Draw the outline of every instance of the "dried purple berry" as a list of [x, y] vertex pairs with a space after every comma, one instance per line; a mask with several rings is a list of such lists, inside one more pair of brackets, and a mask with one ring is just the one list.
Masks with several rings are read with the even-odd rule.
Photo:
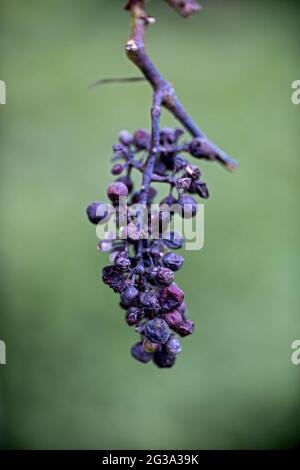
[[175, 310], [181, 305], [184, 299], [184, 294], [182, 290], [175, 285], [177, 284], [172, 284], [162, 289], [161, 288], [160, 297], [160, 301], [162, 308], [166, 311], [170, 311], [168, 312]]
[[209, 192], [207, 186], [204, 182], [197, 182], [196, 188], [195, 191], [198, 195], [199, 196], [204, 199], [208, 199], [209, 197]]
[[175, 204], [177, 203], [177, 199], [173, 196], [171, 195], [166, 196], [160, 203], [160, 206], [164, 206], [165, 205], [169, 207], [170, 207]]
[[112, 175], [116, 175], [115, 176], [119, 175], [123, 172], [124, 168], [124, 166], [120, 164], [119, 165], [118, 163], [114, 165], [111, 170]]
[[165, 345], [165, 349], [168, 354], [171, 355], [176, 355], [180, 353], [181, 351], [181, 346], [180, 342], [176, 337], [175, 335], [171, 335], [169, 339]]
[[114, 266], [107, 266], [103, 268], [102, 274], [102, 278], [103, 282], [113, 289], [116, 293], [118, 293], [122, 292], [125, 288], [126, 287], [126, 283], [123, 274]]
[[186, 191], [189, 190], [190, 187], [192, 182], [192, 179], [188, 177], [183, 177], [185, 178], [181, 178], [176, 181], [176, 187], [178, 190], [182, 190]]
[[167, 324], [163, 319], [159, 318], [156, 318], [147, 322], [145, 329], [145, 335], [151, 342], [155, 343], [162, 344], [166, 343], [169, 338], [170, 334], [170, 332]]
[[108, 220], [109, 216], [109, 210], [108, 205], [104, 203], [99, 201], [96, 201], [92, 203], [87, 207], [86, 212], [90, 222], [96, 225], [101, 222]]
[[185, 320], [180, 326], [177, 331], [180, 336], [184, 337], [192, 334], [194, 329], [194, 323], [190, 320]]
[[138, 129], [134, 134], [133, 139], [134, 143], [138, 149], [142, 149], [147, 150], [150, 146], [150, 135], [148, 131], [143, 129]]
[[140, 302], [143, 308], [146, 313], [150, 313], [154, 312], [155, 313], [159, 312], [160, 308], [160, 304], [158, 299], [155, 293], [149, 290], [147, 290], [140, 295]]
[[173, 271], [177, 271], [178, 270], [183, 266], [184, 262], [184, 258], [180, 255], [176, 254], [178, 253], [168, 252], [170, 253], [167, 253], [163, 256], [162, 261], [164, 265], [165, 266]]
[[166, 321], [170, 328], [174, 330], [176, 332], [183, 322], [182, 316], [178, 311], [174, 311], [168, 313], [163, 316], [164, 320]]
[[126, 321], [129, 326], [131, 326], [135, 325], [138, 321], [142, 319], [144, 314], [142, 310], [140, 308], [136, 307], [130, 307], [127, 312], [126, 315]]
[[143, 363], [147, 363], [152, 359], [153, 355], [145, 351], [144, 346], [143, 348], [143, 343], [139, 342], [140, 343], [136, 343], [131, 349], [131, 355], [137, 360]]
[[118, 204], [120, 199], [120, 198], [129, 196], [128, 195], [128, 190], [127, 186], [123, 183], [119, 181], [114, 181], [116, 182], [111, 183], [107, 190], [107, 195], [112, 202], [114, 204]]
[[175, 170], [176, 172], [181, 170], [185, 168], [186, 167], [188, 163], [187, 162], [181, 155], [177, 155], [175, 159]]
[[193, 217], [196, 215], [198, 207], [196, 201], [191, 196], [187, 195], [181, 195], [178, 201], [178, 205], [180, 206], [181, 210], [181, 216], [188, 219]]
[[122, 271], [128, 271], [131, 266], [131, 262], [129, 257], [128, 257], [127, 253], [121, 252], [119, 252], [115, 258], [114, 261], [115, 266], [121, 270]]
[[133, 305], [137, 299], [139, 295], [139, 291], [133, 286], [128, 286], [122, 291], [121, 296], [121, 301], [124, 306], [128, 306], [128, 307]]
[[156, 351], [153, 356], [153, 362], [160, 368], [169, 368], [173, 366], [175, 364], [176, 360], [176, 356], [175, 354], [171, 354], [166, 351], [162, 350], [163, 351]]
[[156, 273], [155, 278], [160, 285], [165, 286], [170, 285], [174, 280], [174, 274], [172, 270], [168, 268], [162, 267], [161, 267], [157, 269]]
[[183, 239], [181, 235], [175, 232], [171, 232], [167, 234], [166, 238], [164, 238], [164, 243], [168, 248], [173, 249], [179, 249], [183, 247]]
[[167, 170], [167, 166], [165, 164], [162, 160], [158, 159], [155, 163], [154, 168], [154, 173], [158, 174], [159, 175], [163, 176], [165, 175]]
[[130, 146], [130, 145], [133, 141], [133, 137], [128, 131], [124, 130], [122, 130], [119, 134], [119, 139], [120, 143], [126, 146]]

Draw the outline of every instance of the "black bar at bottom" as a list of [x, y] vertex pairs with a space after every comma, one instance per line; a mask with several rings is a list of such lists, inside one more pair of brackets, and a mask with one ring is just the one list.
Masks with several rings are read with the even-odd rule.
[[173, 465], [180, 466], [191, 466], [196, 467], [205, 464], [213, 464], [236, 463], [240, 464], [245, 463], [270, 463], [274, 460], [278, 464], [282, 463], [285, 467], [290, 453], [282, 451], [229, 451], [169, 450], [168, 451], [156, 450], [147, 451], [145, 450], [96, 450], [90, 451], [68, 450], [36, 450], [19, 451], [3, 450], [0, 455], [0, 463], [8, 462], [17, 464], [38, 464], [39, 466], [43, 464], [58, 464], [63, 463], [81, 465], [85, 468], [87, 465], [92, 468], [113, 466], [122, 466], [128, 468], [135, 468], [146, 465], [153, 466], [162, 465], [169, 466]]

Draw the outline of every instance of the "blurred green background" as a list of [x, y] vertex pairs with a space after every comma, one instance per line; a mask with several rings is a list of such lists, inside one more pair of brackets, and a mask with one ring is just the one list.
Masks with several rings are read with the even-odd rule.
[[[108, 258], [96, 252], [96, 232], [86, 219], [84, 209], [91, 200], [104, 198], [110, 175], [111, 146], [121, 128], [149, 127], [150, 88], [147, 83], [108, 86], [88, 90], [89, 83], [100, 77], [139, 75], [122, 51], [128, 36], [129, 17], [122, 9], [123, 0], [1, 1], [0, 78], [7, 83], [7, 106], [0, 106], [1, 132], [1, 309], [0, 338], [7, 343], [7, 365], [0, 368], [0, 440], [2, 448], [219, 449], [293, 448], [300, 439], [300, 368], [291, 364], [291, 342], [300, 338], [298, 243], [298, 168], [300, 107], [291, 105], [291, 82], [300, 78], [298, 25], [299, 12], [296, 2], [227, 1], [207, 0], [202, 13], [185, 21], [160, 0], [151, 1], [148, 10], [159, 19], [147, 34], [147, 44], [154, 61], [176, 87], [178, 94], [204, 132], [238, 160], [241, 168], [233, 176], [217, 165], [203, 162], [202, 169], [212, 195], [205, 208], [205, 247], [201, 252], [187, 252], [185, 266], [176, 278], [186, 294], [190, 317], [196, 321], [195, 335], [184, 340], [182, 355], [172, 370], [159, 370], [149, 363], [146, 367], [132, 360], [128, 352], [137, 335], [126, 326], [115, 294], [100, 282], [100, 273]], [[164, 113], [163, 124], [174, 125], [173, 119]]]

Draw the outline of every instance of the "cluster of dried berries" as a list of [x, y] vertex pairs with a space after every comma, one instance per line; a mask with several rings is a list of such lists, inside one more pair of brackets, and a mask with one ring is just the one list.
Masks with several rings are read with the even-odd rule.
[[[102, 281], [120, 295], [120, 306], [126, 311], [125, 318], [128, 325], [133, 326], [140, 336], [140, 340], [131, 349], [132, 356], [145, 364], [152, 359], [158, 367], [172, 367], [181, 348], [178, 336], [184, 337], [193, 333], [194, 323], [188, 319], [183, 291], [174, 283], [174, 273], [182, 267], [185, 259], [174, 251], [183, 247], [183, 239], [179, 234], [169, 231], [164, 216], [166, 207], [177, 207], [182, 217], [191, 218], [197, 214], [197, 203], [193, 196], [197, 195], [205, 199], [209, 196], [206, 185], [201, 179], [201, 172], [197, 166], [189, 163], [185, 157], [188, 153], [197, 158], [205, 158], [206, 150], [201, 139], [195, 138], [188, 142], [178, 143], [183, 133], [180, 129], [161, 129], [160, 134], [160, 145], [157, 152], [148, 187], [141, 186], [139, 190], [133, 192], [132, 170], [137, 170], [143, 174], [150, 147], [150, 134], [145, 130], [139, 129], [132, 135], [126, 131], [122, 131], [119, 136], [119, 143], [113, 146], [113, 165], [111, 173], [118, 178], [107, 188], [107, 195], [114, 210], [106, 203], [98, 201], [91, 203], [87, 209], [88, 219], [94, 224], [103, 224], [113, 216], [118, 228], [117, 237], [112, 237], [110, 233], [97, 245], [100, 252], [109, 252], [112, 264], [103, 268]], [[157, 194], [154, 184], [163, 183], [168, 185], [168, 194], [160, 203], [157, 211], [148, 210], [146, 224], [141, 215], [142, 211], [135, 208], [149, 208]], [[158, 228], [159, 238], [153, 238], [153, 218]], [[167, 214], [169, 219], [175, 213], [171, 211]], [[126, 211], [122, 201], [126, 197]], [[129, 210], [134, 207], [133, 215]]]

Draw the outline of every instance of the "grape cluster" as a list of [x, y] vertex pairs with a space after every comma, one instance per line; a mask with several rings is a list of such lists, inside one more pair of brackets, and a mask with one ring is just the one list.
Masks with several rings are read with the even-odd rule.
[[[183, 292], [174, 281], [175, 273], [184, 265], [184, 258], [175, 251], [183, 247], [182, 235], [172, 232], [168, 232], [163, 207], [178, 207], [182, 217], [193, 218], [197, 212], [197, 204], [194, 194], [205, 199], [209, 197], [207, 186], [201, 179], [201, 172], [197, 166], [189, 163], [185, 156], [189, 154], [197, 158], [206, 158], [206, 148], [201, 139], [195, 138], [187, 142], [179, 143], [184, 132], [179, 129], [161, 129], [160, 134], [160, 144], [151, 173], [150, 184], [146, 188], [142, 185], [137, 191], [133, 191], [132, 171], [136, 170], [144, 174], [150, 147], [150, 135], [146, 130], [138, 129], [133, 135], [126, 131], [122, 131], [119, 136], [119, 142], [113, 146], [113, 164], [111, 172], [116, 178], [108, 187], [107, 194], [112, 206], [98, 200], [87, 207], [87, 216], [94, 225], [106, 223], [113, 214], [118, 228], [118, 236], [114, 237], [108, 232], [98, 245], [99, 252], [109, 252], [111, 264], [103, 268], [102, 281], [120, 295], [120, 307], [125, 310], [125, 319], [128, 325], [134, 327], [141, 339], [131, 348], [131, 355], [140, 362], [147, 363], [152, 360], [158, 367], [165, 368], [173, 366], [182, 347], [178, 338], [192, 334], [195, 325], [187, 316], [187, 311]], [[140, 203], [148, 209], [154, 201], [158, 191], [153, 186], [157, 183], [165, 183], [169, 186], [167, 195], [159, 204], [159, 210], [147, 212], [146, 224], [142, 224], [141, 211], [134, 210], [134, 223], [130, 211], [124, 211], [120, 200], [126, 197], [128, 209]], [[158, 228], [159, 238], [153, 238], [149, 224], [154, 222]], [[171, 211], [168, 215], [168, 220], [175, 213]], [[125, 219], [125, 226], [120, 222]], [[113, 213], [109, 207], [114, 207]]]

